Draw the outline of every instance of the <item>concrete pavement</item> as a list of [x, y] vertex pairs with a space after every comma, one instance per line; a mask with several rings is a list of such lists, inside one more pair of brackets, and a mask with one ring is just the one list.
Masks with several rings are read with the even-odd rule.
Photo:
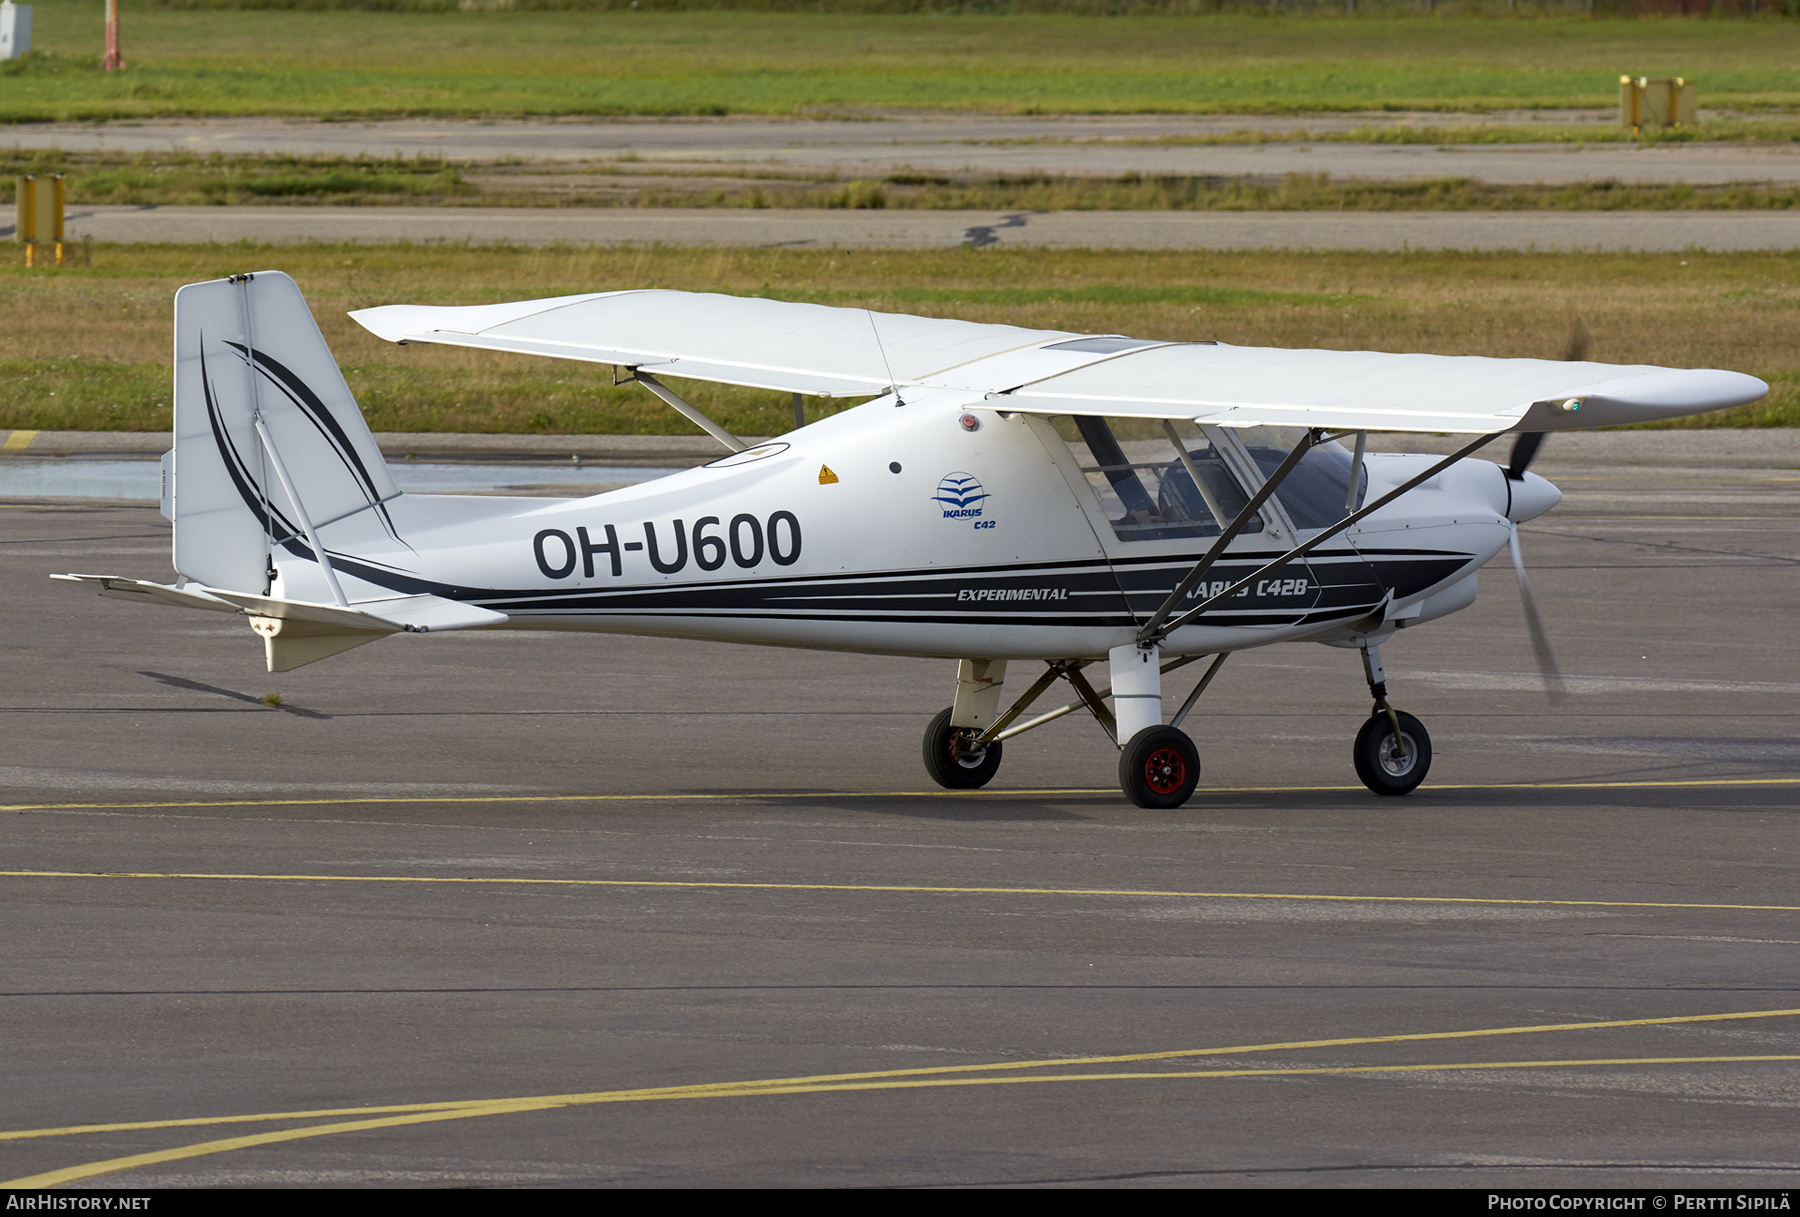
[[584, 635], [399, 636], [279, 677], [263, 673], [258, 640], [229, 617], [120, 604], [44, 578], [67, 569], [167, 577], [167, 526], [150, 507], [0, 504], [3, 838], [0, 1129], [60, 1131], [0, 1141], [0, 1181], [120, 1188], [263, 1186], [1127, 1186], [1791, 1187], [1797, 1173], [1800, 842], [1800, 643], [1791, 627], [1800, 504], [1781, 456], [1723, 469], [1705, 452], [1653, 466], [1552, 441], [1539, 463], [1570, 495], [1522, 531], [1535, 589], [1572, 692], [1560, 708], [1544, 701], [1505, 558], [1471, 609], [1401, 636], [1385, 654], [1395, 698], [1431, 728], [1437, 757], [1429, 782], [1406, 800], [1376, 800], [1352, 778], [1348, 743], [1368, 705], [1354, 653], [1301, 644], [1234, 657], [1190, 719], [1205, 766], [1200, 793], [1179, 813], [1139, 812], [1110, 789], [1116, 755], [1093, 724], [1073, 716], [1014, 740], [988, 793], [939, 793], [919, 772], [918, 737], [954, 677], [945, 664]]
[[[1506, 120], [1590, 123], [1604, 129], [1617, 119], [1607, 112], [1581, 112], [1526, 115], [1384, 114], [1265, 116], [998, 116], [977, 114], [887, 115], [856, 121], [742, 117], [721, 119], [317, 122], [256, 118], [97, 124], [31, 124], [0, 128], [0, 144], [30, 149], [316, 154], [347, 156], [441, 156], [466, 160], [617, 160], [834, 172], [845, 177], [880, 176], [902, 169], [980, 173], [1157, 174], [1237, 176], [1319, 172], [1335, 178], [1382, 180], [1458, 177], [1501, 183], [1570, 182], [1612, 178], [1632, 182], [1800, 182], [1800, 149], [1790, 144], [1501, 144], [1447, 145], [1291, 140], [1294, 132], [1341, 132], [1352, 127], [1453, 126]], [[1280, 137], [1280, 142], [1196, 143], [1243, 133]]]
[[1790, 249], [1800, 245], [1800, 213], [1780, 211], [1574, 212], [1279, 212], [1116, 211], [1014, 212], [873, 210], [403, 207], [187, 207], [82, 205], [69, 209], [71, 239], [116, 242], [506, 242], [518, 244], [730, 246], [809, 248], [926, 248], [985, 247], [1245, 250], [1269, 248], [1339, 250], [1507, 249], [1645, 251]]

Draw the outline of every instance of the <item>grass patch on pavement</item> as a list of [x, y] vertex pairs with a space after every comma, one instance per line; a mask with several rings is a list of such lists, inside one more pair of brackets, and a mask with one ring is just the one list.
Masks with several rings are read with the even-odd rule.
[[[0, 372], [0, 428], [162, 430], [170, 425], [168, 353], [173, 291], [184, 283], [269, 267], [284, 269], [299, 281], [374, 430], [563, 434], [681, 434], [693, 428], [637, 386], [612, 386], [610, 367], [424, 345], [394, 346], [373, 338], [344, 315], [347, 310], [389, 303], [472, 304], [644, 286], [726, 292], [1026, 326], [1177, 340], [1214, 339], [1243, 345], [1557, 357], [1579, 319], [1593, 335], [1590, 358], [1605, 362], [1729, 368], [1762, 376], [1775, 390], [1765, 403], [1688, 421], [1691, 426], [1800, 425], [1800, 356], [1791, 339], [1800, 323], [1800, 253], [1662, 254], [1168, 252], [1015, 250], [831, 251], [769, 249], [575, 248], [447, 245], [93, 246], [89, 266], [27, 270], [15, 260], [0, 268], [0, 330], [9, 336]], [[688, 382], [683, 392], [741, 434], [774, 434], [792, 426], [787, 395]], [[817, 418], [850, 403], [811, 398], [808, 413]]]
[[64, 173], [71, 205], [351, 205], [881, 209], [1015, 211], [1104, 210], [1582, 211], [1603, 210], [1789, 210], [1800, 206], [1800, 186], [1763, 182], [1704, 184], [1595, 181], [1554, 184], [1491, 183], [1458, 178], [1387, 182], [1332, 179], [1325, 173], [1237, 177], [1139, 174], [1105, 177], [1052, 174], [993, 175], [898, 172], [877, 180], [844, 180], [810, 170], [784, 172], [761, 166], [689, 166], [627, 161], [463, 165], [438, 158], [199, 154], [180, 150], [150, 153], [71, 152], [15, 149], [0, 152], [0, 207], [10, 202], [16, 174]]
[[477, 193], [454, 164], [435, 158], [199, 154], [175, 149], [153, 153], [64, 152], [59, 150], [28, 150], [15, 147], [0, 151], [0, 203], [12, 202], [16, 175], [64, 173], [69, 204], [185, 205], [304, 204], [442, 204], [460, 201]]

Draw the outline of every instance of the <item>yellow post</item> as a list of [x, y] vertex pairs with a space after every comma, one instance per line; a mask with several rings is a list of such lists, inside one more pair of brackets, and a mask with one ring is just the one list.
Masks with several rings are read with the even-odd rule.
[[65, 193], [66, 189], [64, 175], [56, 173], [52, 178], [50, 194], [53, 219], [54, 261], [59, 268], [64, 262], [64, 241]]
[[1696, 124], [1697, 106], [1697, 88], [1695, 82], [1680, 78], [1656, 78], [1620, 76], [1620, 123], [1639, 135], [1645, 127], [1663, 130], [1692, 127]]
[[15, 238], [25, 245], [25, 259], [27, 268], [34, 265], [35, 231], [36, 212], [33, 205], [35, 192], [35, 177], [31, 175], [20, 175], [16, 183], [16, 213]]
[[1673, 124], [1678, 127], [1694, 127], [1697, 122], [1697, 87], [1695, 82], [1676, 77], [1671, 84], [1670, 114]]
[[26, 265], [31, 268], [37, 264], [37, 246], [47, 242], [53, 245], [54, 265], [63, 265], [65, 233], [64, 227], [66, 187], [63, 175], [58, 174], [47, 178], [30, 175], [19, 176], [16, 187], [16, 240], [25, 245]]

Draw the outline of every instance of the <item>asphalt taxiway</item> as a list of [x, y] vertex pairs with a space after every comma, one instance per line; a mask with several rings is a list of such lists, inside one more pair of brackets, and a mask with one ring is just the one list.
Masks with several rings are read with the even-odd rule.
[[1541, 120], [1608, 131], [1617, 127], [1616, 111], [1579, 111], [1490, 115], [1412, 112], [1293, 115], [1115, 115], [1013, 116], [973, 113], [887, 113], [839, 120], [755, 117], [464, 121], [416, 119], [345, 122], [244, 118], [26, 124], [0, 127], [0, 146], [77, 151], [432, 157], [464, 161], [627, 161], [671, 166], [824, 171], [850, 177], [912, 170], [947, 173], [1116, 175], [1125, 173], [1234, 176], [1303, 173], [1367, 180], [1458, 178], [1500, 183], [1569, 182], [1611, 179], [1628, 182], [1793, 182], [1800, 179], [1800, 153], [1783, 143], [1410, 143], [1344, 140], [1346, 131], [1358, 128], [1452, 128], [1498, 121], [1527, 126]]
[[[1582, 110], [1501, 115], [1428, 114], [1009, 116], [981, 114], [877, 113], [853, 119], [727, 118], [325, 122], [251, 118], [0, 126], [0, 145], [24, 150], [446, 157], [470, 165], [526, 159], [565, 174], [674, 173], [663, 185], [693, 185], [710, 176], [813, 175], [844, 179], [910, 175], [1166, 175], [1275, 181], [1297, 173], [1344, 181], [1466, 180], [1500, 184], [1593, 182], [1788, 185], [1800, 180], [1800, 150], [1783, 143], [1404, 143], [1344, 141], [1349, 128], [1546, 122], [1608, 130], [1617, 122], [1611, 111]], [[71, 238], [108, 242], [502, 242], [516, 244], [742, 246], [838, 249], [1018, 246], [1032, 248], [1646, 251], [1791, 249], [1800, 243], [1800, 222], [1782, 210], [1426, 211], [1422, 212], [833, 210], [820, 208], [168, 206], [80, 204], [67, 217]]]
[[1800, 1174], [1792, 1127], [1800, 1095], [1800, 640], [1791, 626], [1800, 556], [1800, 472], [1775, 448], [1721, 456], [1664, 436], [1629, 453], [1549, 444], [1539, 466], [1569, 497], [1523, 531], [1524, 549], [1569, 688], [1553, 707], [1539, 683], [1504, 556], [1470, 610], [1399, 637], [1385, 651], [1396, 700], [1431, 728], [1437, 756], [1429, 783], [1406, 800], [1378, 800], [1355, 783], [1348, 746], [1368, 703], [1354, 653], [1300, 644], [1229, 661], [1190, 722], [1206, 767], [1199, 794], [1177, 813], [1132, 809], [1112, 788], [1115, 752], [1075, 716], [1013, 741], [992, 789], [960, 795], [929, 788], [918, 761], [919, 732], [948, 696], [947, 664], [651, 640], [523, 634], [400, 636], [289, 674], [267, 675], [250, 631], [228, 619], [110, 602], [44, 578], [68, 570], [167, 576], [167, 527], [152, 507], [79, 503], [0, 504], [2, 897], [0, 1179], [27, 1186], [1100, 1185], [1790, 1186]]
[[1784, 211], [1398, 212], [1015, 211], [650, 208], [167, 206], [81, 205], [68, 213], [70, 239], [126, 243], [359, 243], [416, 242], [868, 249], [990, 247], [1191, 250], [1364, 250], [1708, 251], [1785, 250], [1800, 246], [1800, 220]]

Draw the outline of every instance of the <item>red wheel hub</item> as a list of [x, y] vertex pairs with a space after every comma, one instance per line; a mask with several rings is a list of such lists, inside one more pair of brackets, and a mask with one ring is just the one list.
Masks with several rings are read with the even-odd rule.
[[1145, 780], [1150, 789], [1159, 795], [1169, 795], [1179, 790], [1187, 778], [1187, 762], [1178, 749], [1165, 746], [1153, 750], [1146, 760], [1144, 770]]
[[951, 761], [964, 768], [973, 768], [979, 765], [985, 756], [985, 748], [978, 752], [969, 749], [970, 733], [962, 729], [953, 729], [947, 740], [947, 751]]

